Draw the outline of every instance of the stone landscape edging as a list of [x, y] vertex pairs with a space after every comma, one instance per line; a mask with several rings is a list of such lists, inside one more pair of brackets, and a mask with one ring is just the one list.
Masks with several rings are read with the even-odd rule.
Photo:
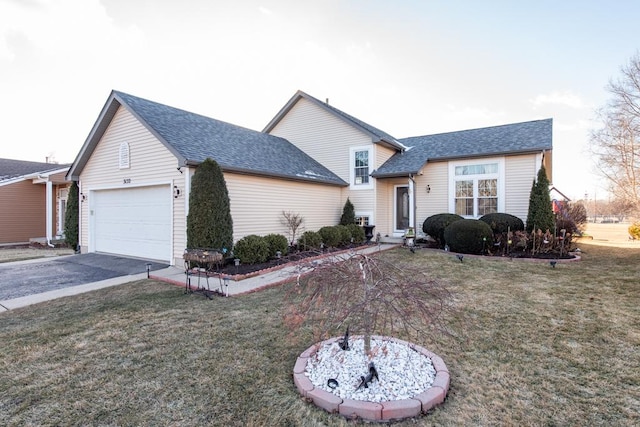
[[341, 338], [336, 337], [314, 344], [301, 353], [297, 359], [293, 371], [293, 380], [297, 389], [303, 397], [311, 401], [317, 406], [330, 413], [339, 414], [350, 419], [355, 418], [375, 422], [384, 422], [397, 421], [418, 416], [422, 413], [425, 414], [435, 406], [444, 402], [450, 383], [450, 374], [442, 358], [425, 348], [397, 338], [376, 335], [372, 338], [403, 344], [429, 358], [436, 372], [433, 384], [423, 392], [410, 398], [377, 403], [350, 399], [343, 399], [325, 390], [314, 386], [305, 374], [308, 359], [314, 355], [322, 346], [332, 344]]

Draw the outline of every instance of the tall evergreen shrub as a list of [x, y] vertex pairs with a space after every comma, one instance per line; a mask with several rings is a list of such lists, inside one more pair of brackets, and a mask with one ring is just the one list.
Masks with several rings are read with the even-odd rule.
[[354, 224], [355, 222], [355, 214], [354, 205], [350, 201], [348, 197], [345, 203], [339, 225], [345, 225]]
[[187, 248], [198, 248], [231, 249], [233, 244], [233, 224], [230, 209], [230, 202], [227, 188], [221, 168], [214, 160], [208, 158], [198, 166], [192, 178], [189, 200], [189, 212], [187, 218]]
[[530, 195], [529, 207], [526, 225], [526, 229], [529, 233], [534, 229], [541, 229], [544, 233], [547, 229], [554, 233], [554, 215], [549, 193], [549, 182], [544, 165], [539, 170], [537, 176], [537, 180], [534, 181]]
[[76, 181], [73, 181], [69, 189], [68, 193], [65, 216], [65, 225], [64, 229], [65, 235], [65, 242], [76, 251], [79, 241], [79, 189]]

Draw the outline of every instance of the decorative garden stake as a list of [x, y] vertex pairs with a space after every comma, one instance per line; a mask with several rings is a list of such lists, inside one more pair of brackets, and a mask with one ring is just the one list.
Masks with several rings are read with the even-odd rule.
[[369, 372], [367, 376], [361, 376], [361, 381], [356, 390], [358, 390], [362, 388], [368, 388], [368, 384], [371, 383], [374, 378], [379, 381], [379, 379], [377, 371], [373, 362], [370, 362], [369, 367]]
[[338, 344], [341, 349], [345, 351], [346, 351], [350, 350], [349, 343], [349, 327], [347, 327], [344, 337], [339, 340]]

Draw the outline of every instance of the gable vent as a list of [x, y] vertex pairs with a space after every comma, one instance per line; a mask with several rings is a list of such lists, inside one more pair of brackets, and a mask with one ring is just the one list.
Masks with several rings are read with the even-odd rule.
[[130, 148], [128, 143], [123, 141], [120, 145], [119, 152], [119, 168], [122, 169], [126, 169], [130, 167]]

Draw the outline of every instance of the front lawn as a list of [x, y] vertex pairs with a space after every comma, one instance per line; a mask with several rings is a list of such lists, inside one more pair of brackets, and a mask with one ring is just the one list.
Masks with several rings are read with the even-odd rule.
[[[338, 416], [328, 414], [303, 400], [293, 385], [291, 373], [297, 356], [310, 345], [310, 331], [293, 334], [283, 324], [282, 311], [288, 285], [238, 297], [206, 299], [195, 295], [185, 295], [180, 287], [145, 280], [50, 302], [0, 314], [0, 425], [130, 425], [179, 426], [212, 425], [239, 426], [320, 425], [343, 426], [352, 424]], [[435, 251], [419, 250], [414, 254], [402, 249], [382, 253], [400, 263], [415, 263], [449, 286], [456, 307], [448, 320], [449, 336], [428, 336], [418, 343], [442, 356], [452, 374], [450, 393], [445, 403], [426, 416], [396, 424], [452, 426], [469, 425], [640, 425], [640, 249], [621, 249], [582, 244], [583, 260], [550, 268], [550, 264], [465, 257], [462, 263], [453, 255]]]

